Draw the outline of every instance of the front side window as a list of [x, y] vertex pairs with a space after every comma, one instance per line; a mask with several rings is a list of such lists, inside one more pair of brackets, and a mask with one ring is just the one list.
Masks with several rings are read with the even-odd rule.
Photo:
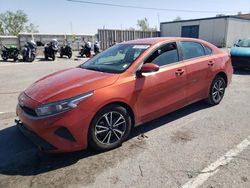
[[146, 63], [153, 63], [158, 65], [159, 66], [163, 66], [174, 63], [179, 61], [178, 52], [176, 43], [169, 43], [164, 45], [155, 51], [145, 62]]
[[104, 72], [115, 73], [119, 73], [123, 72], [128, 68], [129, 68], [132, 63], [147, 49], [148, 49], [150, 45], [145, 45], [125, 44], [119, 44], [110, 48], [94, 57], [84, 64], [79, 67], [83, 68], [98, 71]]
[[183, 60], [191, 59], [194, 58], [206, 55], [205, 52], [204, 48], [203, 47], [200, 43], [188, 41], [183, 41], [181, 42], [180, 43], [181, 47], [183, 56]]

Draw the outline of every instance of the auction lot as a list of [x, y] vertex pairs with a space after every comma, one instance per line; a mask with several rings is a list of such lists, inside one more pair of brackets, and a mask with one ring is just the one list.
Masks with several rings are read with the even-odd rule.
[[15, 111], [18, 94], [38, 78], [58, 70], [76, 66], [84, 62], [85, 58], [74, 59], [74, 55], [70, 60], [66, 58], [57, 58], [55, 62], [51, 61], [45, 61], [41, 58], [36, 59], [33, 63], [0, 62], [0, 187], [103, 187], [162, 187], [167, 188], [197, 186], [206, 188], [229, 187], [250, 187], [250, 71], [235, 71], [231, 85], [227, 88], [225, 96], [221, 104], [217, 106], [211, 107], [201, 101], [136, 128], [130, 139], [117, 149], [102, 153], [97, 153], [89, 150], [66, 154], [46, 154], [41, 152], [25, 137], [14, 127]]

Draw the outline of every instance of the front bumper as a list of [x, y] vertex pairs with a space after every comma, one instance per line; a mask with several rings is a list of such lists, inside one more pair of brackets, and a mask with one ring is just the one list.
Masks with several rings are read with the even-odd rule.
[[53, 116], [44, 118], [34, 117], [27, 113], [17, 104], [17, 114], [20, 120], [18, 127], [23, 133], [27, 136], [37, 145], [42, 149], [46, 151], [53, 152], [69, 152], [81, 150], [87, 148], [88, 127], [90, 123], [92, 116], [89, 115], [83, 116], [82, 111], [78, 110], [77, 108], [67, 112]]
[[46, 141], [40, 137], [35, 133], [27, 128], [20, 120], [15, 120], [15, 122], [19, 130], [27, 137], [36, 145], [38, 146], [40, 150], [44, 151], [48, 151], [57, 150], [57, 148]]

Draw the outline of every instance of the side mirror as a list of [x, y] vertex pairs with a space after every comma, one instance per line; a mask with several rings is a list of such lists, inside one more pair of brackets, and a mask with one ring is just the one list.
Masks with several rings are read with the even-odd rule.
[[159, 70], [159, 66], [155, 64], [151, 63], [147, 63], [145, 64], [141, 67], [141, 68], [139, 72], [141, 73], [145, 73], [156, 72]]

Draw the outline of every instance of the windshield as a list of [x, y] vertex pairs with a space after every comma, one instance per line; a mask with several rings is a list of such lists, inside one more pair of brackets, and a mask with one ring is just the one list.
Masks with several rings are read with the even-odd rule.
[[237, 46], [242, 47], [250, 47], [250, 39], [242, 39], [244, 40], [240, 40], [237, 45]]
[[149, 45], [145, 45], [125, 44], [119, 44], [110, 48], [99, 54], [81, 66], [81, 68], [82, 68], [99, 71], [103, 72], [118, 73], [124, 72], [127, 68], [128, 69], [133, 62], [149, 47]]

